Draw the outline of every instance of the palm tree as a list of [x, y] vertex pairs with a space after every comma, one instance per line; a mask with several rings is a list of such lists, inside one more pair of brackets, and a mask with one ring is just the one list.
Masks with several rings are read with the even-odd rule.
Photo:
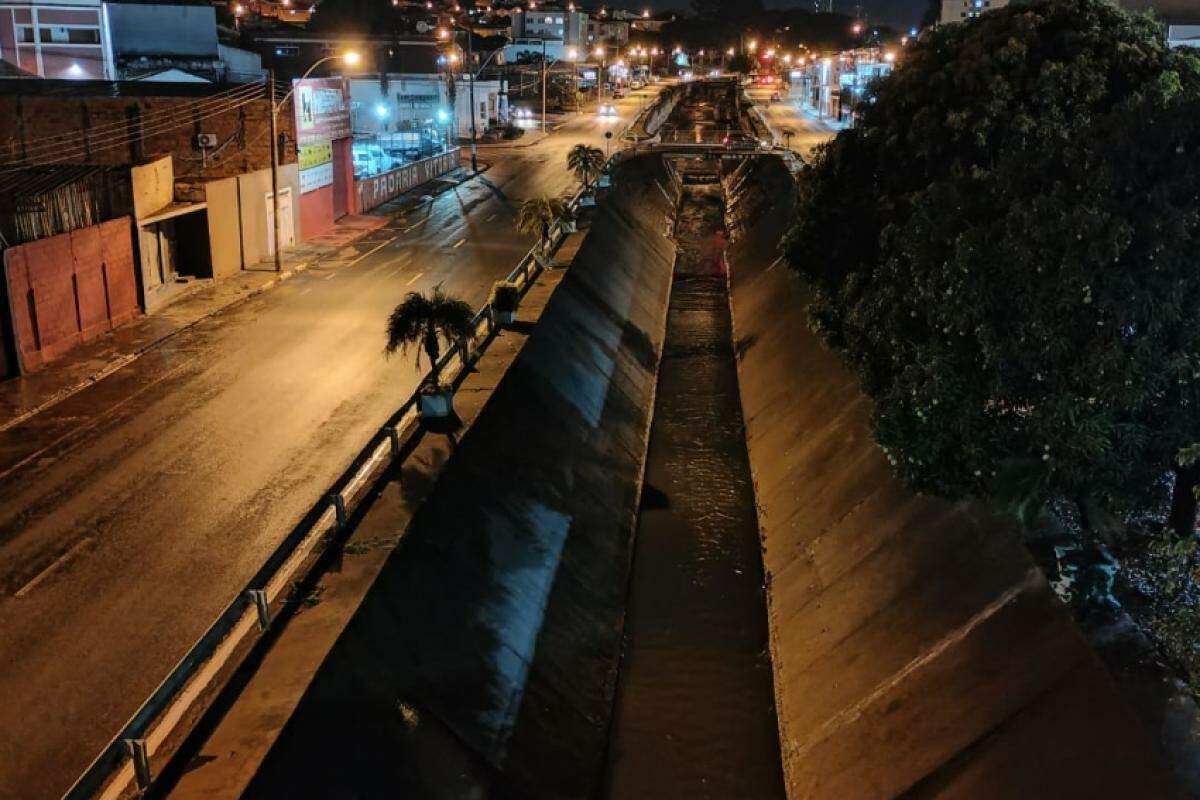
[[440, 287], [435, 287], [428, 296], [412, 291], [391, 313], [388, 320], [386, 353], [390, 356], [399, 350], [406, 355], [409, 346], [419, 344], [416, 362], [419, 368], [421, 349], [425, 352], [431, 363], [431, 379], [434, 390], [440, 388], [439, 360], [440, 356], [440, 336], [452, 341], [464, 339], [472, 333], [473, 311], [467, 303], [444, 293]]
[[569, 151], [567, 158], [567, 166], [581, 182], [586, 190], [591, 184], [602, 173], [606, 159], [601, 149], [582, 144], [578, 144]]
[[519, 232], [536, 234], [539, 238], [539, 247], [544, 248], [549, 239], [551, 227], [556, 219], [560, 218], [567, 219], [571, 214], [568, 204], [560, 198], [536, 197], [524, 200], [519, 207], [516, 219], [516, 227]]

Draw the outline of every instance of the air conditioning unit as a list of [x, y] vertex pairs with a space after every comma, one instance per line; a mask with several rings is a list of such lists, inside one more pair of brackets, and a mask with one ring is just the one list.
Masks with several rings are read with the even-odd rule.
[[217, 135], [206, 133], [196, 134], [196, 147], [200, 149], [211, 149], [217, 147], [218, 143]]

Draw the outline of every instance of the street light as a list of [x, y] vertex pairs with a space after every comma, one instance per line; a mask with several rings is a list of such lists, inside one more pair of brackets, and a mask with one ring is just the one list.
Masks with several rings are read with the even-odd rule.
[[567, 58], [572, 62], [572, 88], [577, 114], [581, 112], [579, 99], [578, 78], [578, 50], [572, 46], [566, 52]]
[[[268, 84], [269, 99], [271, 103], [270, 126], [270, 151], [272, 164], [271, 175], [272, 194], [274, 267], [276, 272], [281, 272], [280, 222], [278, 190], [278, 163], [279, 159], [278, 148], [277, 115], [283, 104], [289, 100], [298, 82], [293, 82], [292, 86], [278, 102], [274, 101], [275, 87], [274, 69], [269, 71]], [[348, 66], [357, 65], [361, 59], [359, 54], [353, 50], [343, 54], [324, 57], [313, 63], [302, 75], [299, 81], [303, 81], [319, 66], [330, 61], [340, 59]]]
[[597, 85], [597, 103], [601, 103], [602, 97], [603, 87], [605, 79], [605, 69], [606, 63], [605, 59], [606, 53], [606, 49], [602, 46], [597, 46], [593, 52], [594, 56], [599, 59], [600, 65], [596, 83]]

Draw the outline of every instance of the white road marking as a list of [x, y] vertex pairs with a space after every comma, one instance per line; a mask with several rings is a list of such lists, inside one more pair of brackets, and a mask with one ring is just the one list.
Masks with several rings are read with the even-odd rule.
[[302, 296], [312, 291], [312, 287], [308, 287], [297, 293], [301, 296]]
[[419, 272], [411, 278], [406, 282], [405, 286], [412, 285], [416, 281], [423, 276], [424, 272]]
[[330, 272], [322, 278], [327, 281], [332, 279], [336, 277], [338, 273], [334, 272]]
[[14, 598], [22, 598], [31, 592], [45, 579], [68, 560], [85, 545], [92, 541], [92, 537], [84, 537], [77, 542], [48, 566], [40, 572], [30, 581], [22, 587], [14, 594]]
[[353, 266], [374, 253], [396, 240], [397, 237], [392, 237], [365, 253], [359, 256], [349, 263], [347, 266]]
[[461, 239], [452, 246], [452, 249], [456, 249], [461, 246], [467, 241], [466, 238], [462, 238], [464, 239]]

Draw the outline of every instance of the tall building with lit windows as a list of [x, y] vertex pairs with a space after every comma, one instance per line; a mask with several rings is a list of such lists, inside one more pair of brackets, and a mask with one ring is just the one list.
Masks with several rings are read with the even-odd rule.
[[1009, 0], [942, 0], [940, 21], [942, 24], [965, 21], [992, 10], [1009, 6]]

